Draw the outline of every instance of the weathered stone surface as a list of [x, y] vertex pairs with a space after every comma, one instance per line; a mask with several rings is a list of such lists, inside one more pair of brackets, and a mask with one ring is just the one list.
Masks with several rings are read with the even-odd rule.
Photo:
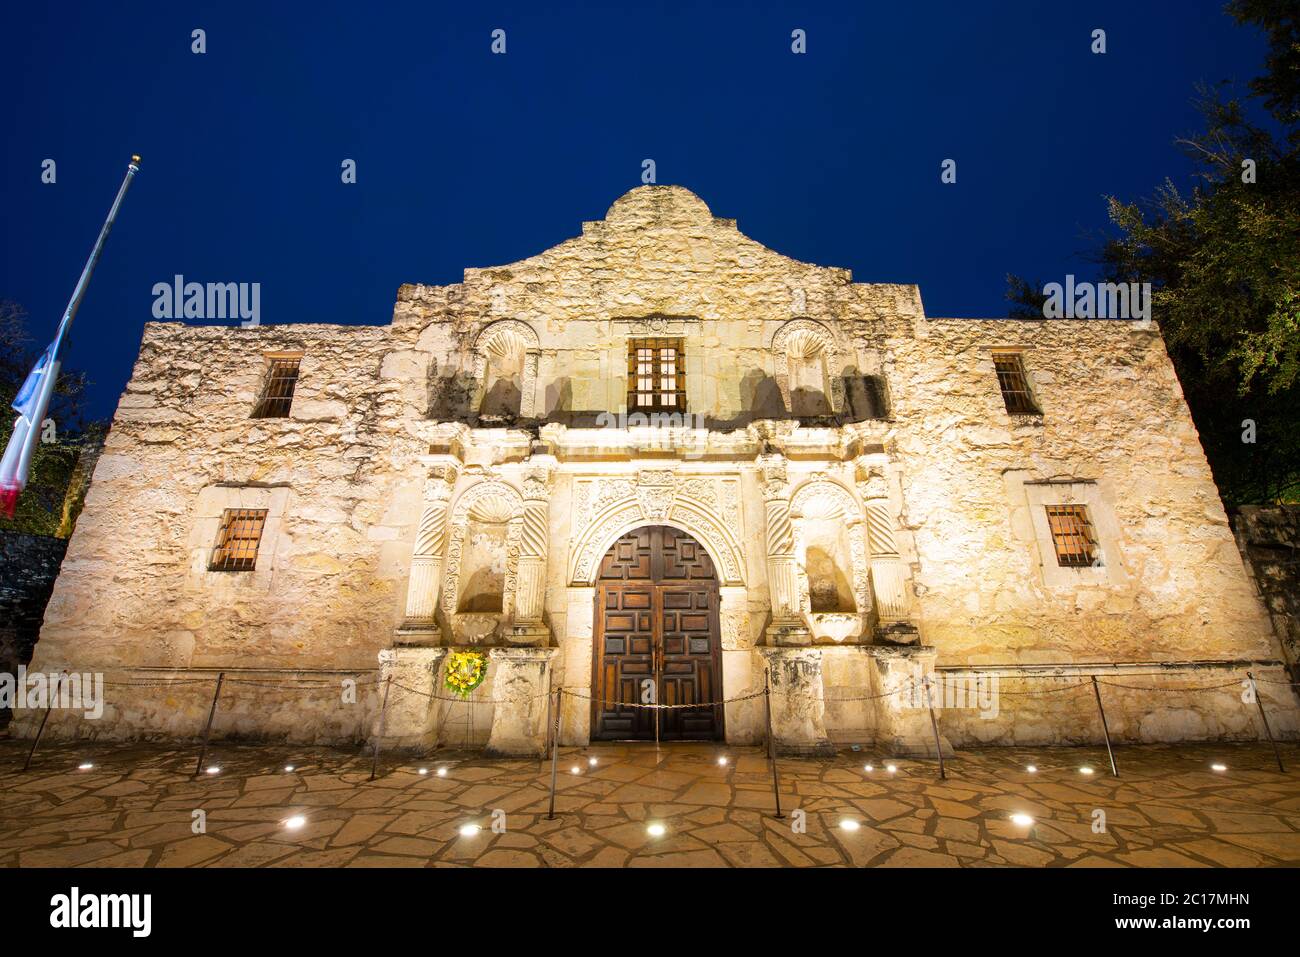
[[[907, 752], [936, 748], [927, 708], [877, 696], [953, 669], [997, 677], [1004, 693], [994, 709], [940, 703], [940, 744], [1097, 743], [1101, 729], [1087, 688], [1040, 695], [1098, 664], [1127, 676], [1103, 688], [1112, 737], [1125, 741], [1256, 738], [1258, 720], [1232, 685], [1254, 669], [1276, 733], [1294, 738], [1298, 720], [1268, 618], [1248, 580], [1158, 330], [1124, 322], [970, 320], [927, 317], [915, 285], [855, 283], [847, 270], [798, 262], [760, 245], [683, 188], [653, 185], [630, 191], [575, 237], [516, 264], [466, 271], [461, 284], [400, 287], [390, 325], [215, 327], [150, 322], [45, 617], [36, 665], [110, 673], [107, 711], [96, 723], [55, 711], [48, 735], [195, 737], [205, 726], [216, 670], [231, 671], [213, 723], [213, 735], [343, 743], [374, 735], [381, 698], [377, 656], [404, 647], [558, 648], [549, 669], [496, 666], [468, 703], [450, 700], [436, 671], [401, 689], [386, 736], [406, 744], [540, 751], [543, 693], [560, 687], [560, 743], [586, 744], [592, 728], [595, 575], [610, 543], [643, 524], [668, 524], [686, 531], [710, 554], [719, 582], [719, 679], [729, 743], [756, 743], [767, 736], [762, 652], [806, 652], [822, 662], [817, 680], [773, 688], [773, 717], [783, 749], [827, 750], [831, 742], [879, 742]], [[629, 339], [681, 339], [688, 419], [659, 429], [607, 418], [627, 411]], [[1096, 536], [1096, 562], [1077, 568], [1058, 564], [1044, 508], [1052, 503], [1085, 505]], [[226, 509], [267, 512], [253, 570], [208, 570]], [[1019, 351], [1042, 415], [1008, 415], [998, 387], [993, 350]], [[252, 419], [271, 357], [302, 357], [289, 416]], [[879, 668], [881, 648], [919, 655]], [[293, 669], [327, 674], [310, 681], [282, 676]], [[655, 802], [663, 789], [625, 784]]]

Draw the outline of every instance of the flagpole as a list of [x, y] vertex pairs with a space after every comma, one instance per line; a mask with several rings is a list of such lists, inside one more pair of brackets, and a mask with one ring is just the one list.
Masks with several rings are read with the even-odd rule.
[[85, 295], [91, 275], [101, 256], [104, 245], [132, 179], [139, 170], [140, 157], [133, 154], [126, 173], [61, 320], [54, 340], [43, 357], [45, 364], [34, 400], [25, 410], [21, 410], [3, 457], [0, 461], [0, 511], [12, 518], [18, 496], [26, 485], [36, 445], [39, 440], [39, 430], [50, 404], [60, 365], [60, 352], [68, 331]]
[[55, 341], [55, 358], [58, 359], [58, 349], [82, 302], [92, 274], [100, 258], [106, 240], [113, 226], [120, 207], [134, 176], [139, 171], [140, 155], [132, 155], [127, 171], [89, 257], [85, 264], [79, 280], [63, 316]]

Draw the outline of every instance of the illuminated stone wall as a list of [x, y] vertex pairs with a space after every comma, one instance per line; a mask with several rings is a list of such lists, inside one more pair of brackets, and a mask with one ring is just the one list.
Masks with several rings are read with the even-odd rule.
[[[1019, 689], [1025, 667], [1165, 666], [1186, 684], [1234, 681], [1246, 670], [1277, 676], [1278, 647], [1244, 571], [1159, 333], [1132, 323], [927, 319], [916, 286], [854, 283], [848, 271], [797, 262], [756, 243], [678, 186], [630, 191], [576, 237], [518, 264], [468, 271], [458, 285], [400, 287], [391, 326], [286, 325], [249, 329], [150, 323], [45, 619], [37, 665], [209, 677], [215, 669], [368, 670], [395, 681], [384, 737], [403, 746], [469, 743], [512, 754], [535, 747], [546, 687], [566, 687], [563, 741], [583, 744], [589, 729], [595, 565], [617, 536], [641, 524], [676, 524], [708, 548], [720, 577], [724, 694], [731, 699], [778, 685], [777, 740], [792, 750], [817, 751], [849, 739], [924, 751], [929, 716], [872, 697], [947, 668], [984, 669]], [[217, 734], [351, 741], [376, 732], [374, 687], [346, 708], [319, 691], [297, 706], [247, 685], [218, 716]], [[1086, 702], [1007, 697], [996, 718], [949, 710], [940, 720], [951, 743], [1096, 740]], [[689, 420], [656, 430], [608, 417], [625, 411], [629, 338], [683, 339]], [[1222, 693], [1183, 701], [1116, 694], [1114, 727], [1128, 740], [1255, 736], [1239, 705]], [[193, 735], [203, 723], [204, 697], [199, 688], [158, 701], [125, 687], [100, 726], [55, 719], [54, 733]], [[268, 523], [254, 572], [207, 571], [217, 520], [230, 507], [267, 508]], [[1097, 528], [1099, 563], [1080, 569], [1057, 566], [1042, 510], [1056, 501], [1086, 504]], [[489, 648], [494, 664], [473, 705], [429, 700], [446, 647]], [[289, 419], [250, 419], [270, 355], [302, 354], [301, 373]], [[1019, 350], [1043, 414], [1010, 417], [997, 387], [993, 349]], [[753, 743], [765, 732], [761, 698], [727, 707], [727, 739]], [[1285, 694], [1269, 699], [1283, 733], [1295, 734], [1295, 702]]]

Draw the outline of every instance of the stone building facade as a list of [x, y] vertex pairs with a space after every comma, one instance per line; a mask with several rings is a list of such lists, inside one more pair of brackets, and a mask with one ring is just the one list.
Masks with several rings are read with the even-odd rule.
[[[468, 270], [458, 285], [401, 287], [390, 326], [297, 324], [246, 329], [149, 323], [44, 622], [36, 667], [109, 673], [106, 715], [97, 725], [55, 715], [54, 734], [194, 735], [204, 724], [214, 671], [264, 677], [227, 690], [215, 733], [338, 742], [379, 734], [390, 746], [484, 746], [496, 754], [538, 753], [552, 688], [560, 688], [562, 743], [627, 736], [762, 741], [770, 699], [775, 740], [786, 751], [818, 753], [850, 740], [903, 752], [935, 750], [929, 711], [910, 689], [969, 686], [980, 703], [939, 700], [940, 733], [953, 745], [1096, 742], [1101, 731], [1087, 674], [1124, 674], [1105, 689], [1112, 736], [1130, 741], [1256, 738], [1259, 719], [1238, 686], [1253, 672], [1276, 732], [1294, 737], [1298, 717], [1269, 620], [1248, 579], [1159, 332], [1151, 323], [940, 319], [925, 315], [917, 286], [853, 282], [848, 271], [797, 262], [754, 242], [680, 186], [635, 188], [574, 239], [510, 266]], [[489, 676], [466, 705], [441, 689], [448, 649], [485, 649]], [[285, 671], [358, 678], [357, 703], [342, 707], [331, 692], [284, 690], [266, 677]], [[618, 705], [726, 703], [653, 712]]]

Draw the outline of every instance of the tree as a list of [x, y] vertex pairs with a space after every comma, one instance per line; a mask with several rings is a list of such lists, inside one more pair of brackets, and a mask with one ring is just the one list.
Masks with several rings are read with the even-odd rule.
[[[1300, 500], [1300, 10], [1294, 0], [1232, 0], [1226, 11], [1240, 23], [1259, 26], [1269, 39], [1264, 75], [1251, 81], [1245, 101], [1226, 89], [1199, 88], [1198, 102], [1205, 130], [1174, 141], [1195, 163], [1195, 185], [1183, 192], [1167, 179], [1150, 199], [1130, 203], [1108, 196], [1108, 214], [1119, 235], [1103, 243], [1099, 256], [1105, 280], [1152, 284], [1153, 313], [1163, 333], [1223, 497], [1229, 503]], [[1028, 285], [1013, 277], [1007, 297], [1024, 307], [1032, 304]]]
[[1005, 298], [1013, 303], [1008, 312], [1008, 318], [1032, 320], [1040, 320], [1044, 318], [1044, 306], [1048, 297], [1041, 291], [1046, 287], [1042, 281], [1031, 283], [1023, 278], [1013, 274], [1007, 274], [1008, 289]]

